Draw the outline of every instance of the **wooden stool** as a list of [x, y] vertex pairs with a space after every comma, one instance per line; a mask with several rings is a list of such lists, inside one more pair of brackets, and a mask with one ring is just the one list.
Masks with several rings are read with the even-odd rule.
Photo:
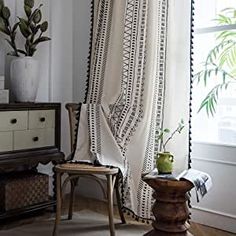
[[[118, 174], [119, 170], [118, 168], [110, 168], [102, 166], [94, 166], [86, 164], [70, 163], [66, 163], [64, 164], [60, 164], [55, 167], [56, 177], [56, 182], [57, 190], [56, 188], [57, 198], [57, 206], [55, 223], [54, 227], [53, 236], [58, 235], [58, 226], [60, 222], [61, 217], [62, 199], [62, 194], [65, 187], [68, 182], [72, 183], [71, 195], [71, 199], [69, 209], [68, 219], [72, 219], [72, 213], [74, 193], [74, 189], [77, 183], [73, 183], [73, 180], [78, 181], [80, 177], [91, 175], [102, 175], [106, 176], [107, 182], [107, 191], [108, 207], [109, 219], [110, 235], [115, 236], [115, 230], [113, 214], [113, 191], [115, 186], [117, 174]], [[118, 207], [122, 223], [125, 223], [125, 219], [121, 210], [120, 200], [121, 199], [117, 198]], [[68, 177], [65, 179], [63, 185], [61, 182], [61, 178], [64, 173], [68, 174]], [[116, 185], [116, 189], [118, 192], [118, 188]], [[116, 195], [119, 197], [119, 194]]]
[[184, 181], [170, 180], [156, 177], [158, 178], [143, 178], [143, 180], [155, 190], [154, 197], [156, 200], [152, 210], [155, 217], [155, 220], [152, 225], [154, 229], [143, 236], [190, 236], [193, 235], [189, 233], [188, 230], [190, 226], [188, 222], [189, 216], [189, 212], [187, 203], [188, 197], [187, 193], [193, 188], [193, 184], [188, 181]]

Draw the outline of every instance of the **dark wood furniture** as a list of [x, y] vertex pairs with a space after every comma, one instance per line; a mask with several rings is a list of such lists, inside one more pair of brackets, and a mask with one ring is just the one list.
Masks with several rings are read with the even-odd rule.
[[[14, 103], [12, 104], [0, 104], [0, 174], [3, 175], [8, 172], [23, 171], [30, 169], [36, 170], [38, 163], [45, 164], [51, 162], [55, 165], [64, 159], [64, 155], [60, 150], [60, 139], [61, 107], [59, 103]], [[46, 208], [51, 206], [55, 206], [56, 202], [55, 185], [55, 179], [54, 181], [54, 196], [49, 201], [15, 210], [12, 210], [4, 212], [0, 212], [0, 221], [12, 217], [18, 216], [18, 215], [32, 212]]]
[[144, 236], [189, 236], [193, 235], [189, 233], [188, 230], [190, 226], [188, 222], [189, 216], [189, 212], [187, 202], [189, 198], [187, 193], [193, 188], [193, 184], [188, 181], [184, 181], [171, 180], [160, 178], [145, 178], [144, 176], [143, 180], [155, 190], [154, 194], [155, 202], [152, 209], [155, 219], [152, 225], [154, 229], [146, 234]]
[[[74, 190], [78, 182], [81, 177], [91, 178], [97, 182], [101, 187], [104, 193], [105, 197], [107, 197], [108, 203], [109, 222], [110, 230], [110, 235], [115, 236], [115, 231], [113, 215], [113, 194], [114, 188], [116, 191], [116, 195], [119, 212], [122, 223], [126, 223], [123, 213], [121, 209], [121, 202], [118, 187], [118, 180], [117, 176], [119, 171], [118, 168], [109, 168], [101, 166], [95, 166], [87, 164], [72, 163], [68, 162], [64, 164], [60, 164], [55, 167], [57, 182], [57, 210], [55, 224], [53, 234], [55, 236], [58, 234], [58, 226], [60, 222], [61, 215], [62, 199], [62, 194], [65, 187], [68, 182], [72, 183], [71, 184], [70, 202], [69, 207], [68, 220], [72, 219], [73, 208], [74, 194]], [[79, 108], [79, 104], [70, 103], [66, 105], [69, 115], [70, 128], [71, 140], [71, 150], [73, 153], [74, 147], [75, 149], [76, 134], [75, 134], [77, 122], [78, 122], [76, 118]], [[103, 184], [97, 176], [105, 176], [107, 180], [107, 194], [103, 188]], [[68, 176], [64, 181], [62, 185], [61, 180], [61, 176], [66, 173]]]

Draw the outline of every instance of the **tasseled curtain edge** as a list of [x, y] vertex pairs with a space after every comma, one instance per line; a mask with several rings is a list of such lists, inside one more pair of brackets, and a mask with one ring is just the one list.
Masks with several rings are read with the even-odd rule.
[[194, 30], [194, 6], [195, 0], [191, 0], [191, 17], [190, 21], [191, 25], [190, 34], [190, 93], [189, 110], [189, 145], [188, 162], [188, 167], [190, 170], [191, 166], [191, 161], [192, 143], [192, 135], [191, 131], [192, 125], [192, 99], [193, 81], [193, 53], [194, 46], [193, 48]]
[[[190, 170], [191, 166], [191, 162], [192, 142], [192, 135], [191, 131], [192, 125], [192, 98], [193, 80], [193, 57], [194, 51], [193, 53], [194, 45], [193, 47], [194, 33], [194, 14], [195, 6], [194, 8], [195, 0], [191, 0], [191, 18], [190, 41], [190, 94], [189, 113], [189, 146], [188, 167]], [[189, 191], [188, 196], [189, 194], [188, 203], [188, 207], [191, 208], [192, 208], [191, 203], [191, 194]], [[190, 211], [188, 220], [190, 223], [191, 217], [191, 213]]]
[[135, 221], [145, 224], [151, 224], [153, 221], [151, 219], [143, 218], [138, 216], [133, 212], [129, 209], [125, 207], [122, 208], [123, 213], [127, 214], [127, 216], [131, 216]]
[[92, 52], [93, 36], [94, 20], [94, 7], [95, 3], [93, 2], [96, 0], [91, 0], [90, 15], [90, 27], [89, 44], [89, 50], [87, 60], [87, 72], [86, 87], [85, 92], [84, 103], [86, 103], [88, 94], [89, 84], [90, 75], [91, 67]]

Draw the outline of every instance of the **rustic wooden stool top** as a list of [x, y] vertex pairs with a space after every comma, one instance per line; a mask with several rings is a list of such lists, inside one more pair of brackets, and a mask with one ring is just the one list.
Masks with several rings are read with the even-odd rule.
[[56, 171], [59, 172], [63, 173], [64, 172], [71, 174], [87, 174], [108, 175], [106, 174], [112, 175], [116, 174], [120, 171], [119, 170], [118, 168], [113, 168], [101, 166], [94, 166], [89, 164], [73, 163], [65, 163], [63, 164], [57, 165], [55, 168]]

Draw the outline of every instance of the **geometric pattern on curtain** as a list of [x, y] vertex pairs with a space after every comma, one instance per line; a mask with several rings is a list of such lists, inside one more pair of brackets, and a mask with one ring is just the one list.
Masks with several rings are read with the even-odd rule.
[[162, 125], [165, 82], [166, 41], [168, 0], [94, 0], [94, 21], [90, 68], [86, 100], [81, 108], [76, 148], [74, 160], [83, 160], [110, 166], [116, 166], [120, 168], [123, 178], [121, 193], [123, 201], [123, 207], [131, 212], [136, 216], [145, 219], [151, 219], [152, 190], [141, 179], [141, 173], [149, 171], [154, 167], [154, 160], [157, 150], [155, 139], [158, 128]]

